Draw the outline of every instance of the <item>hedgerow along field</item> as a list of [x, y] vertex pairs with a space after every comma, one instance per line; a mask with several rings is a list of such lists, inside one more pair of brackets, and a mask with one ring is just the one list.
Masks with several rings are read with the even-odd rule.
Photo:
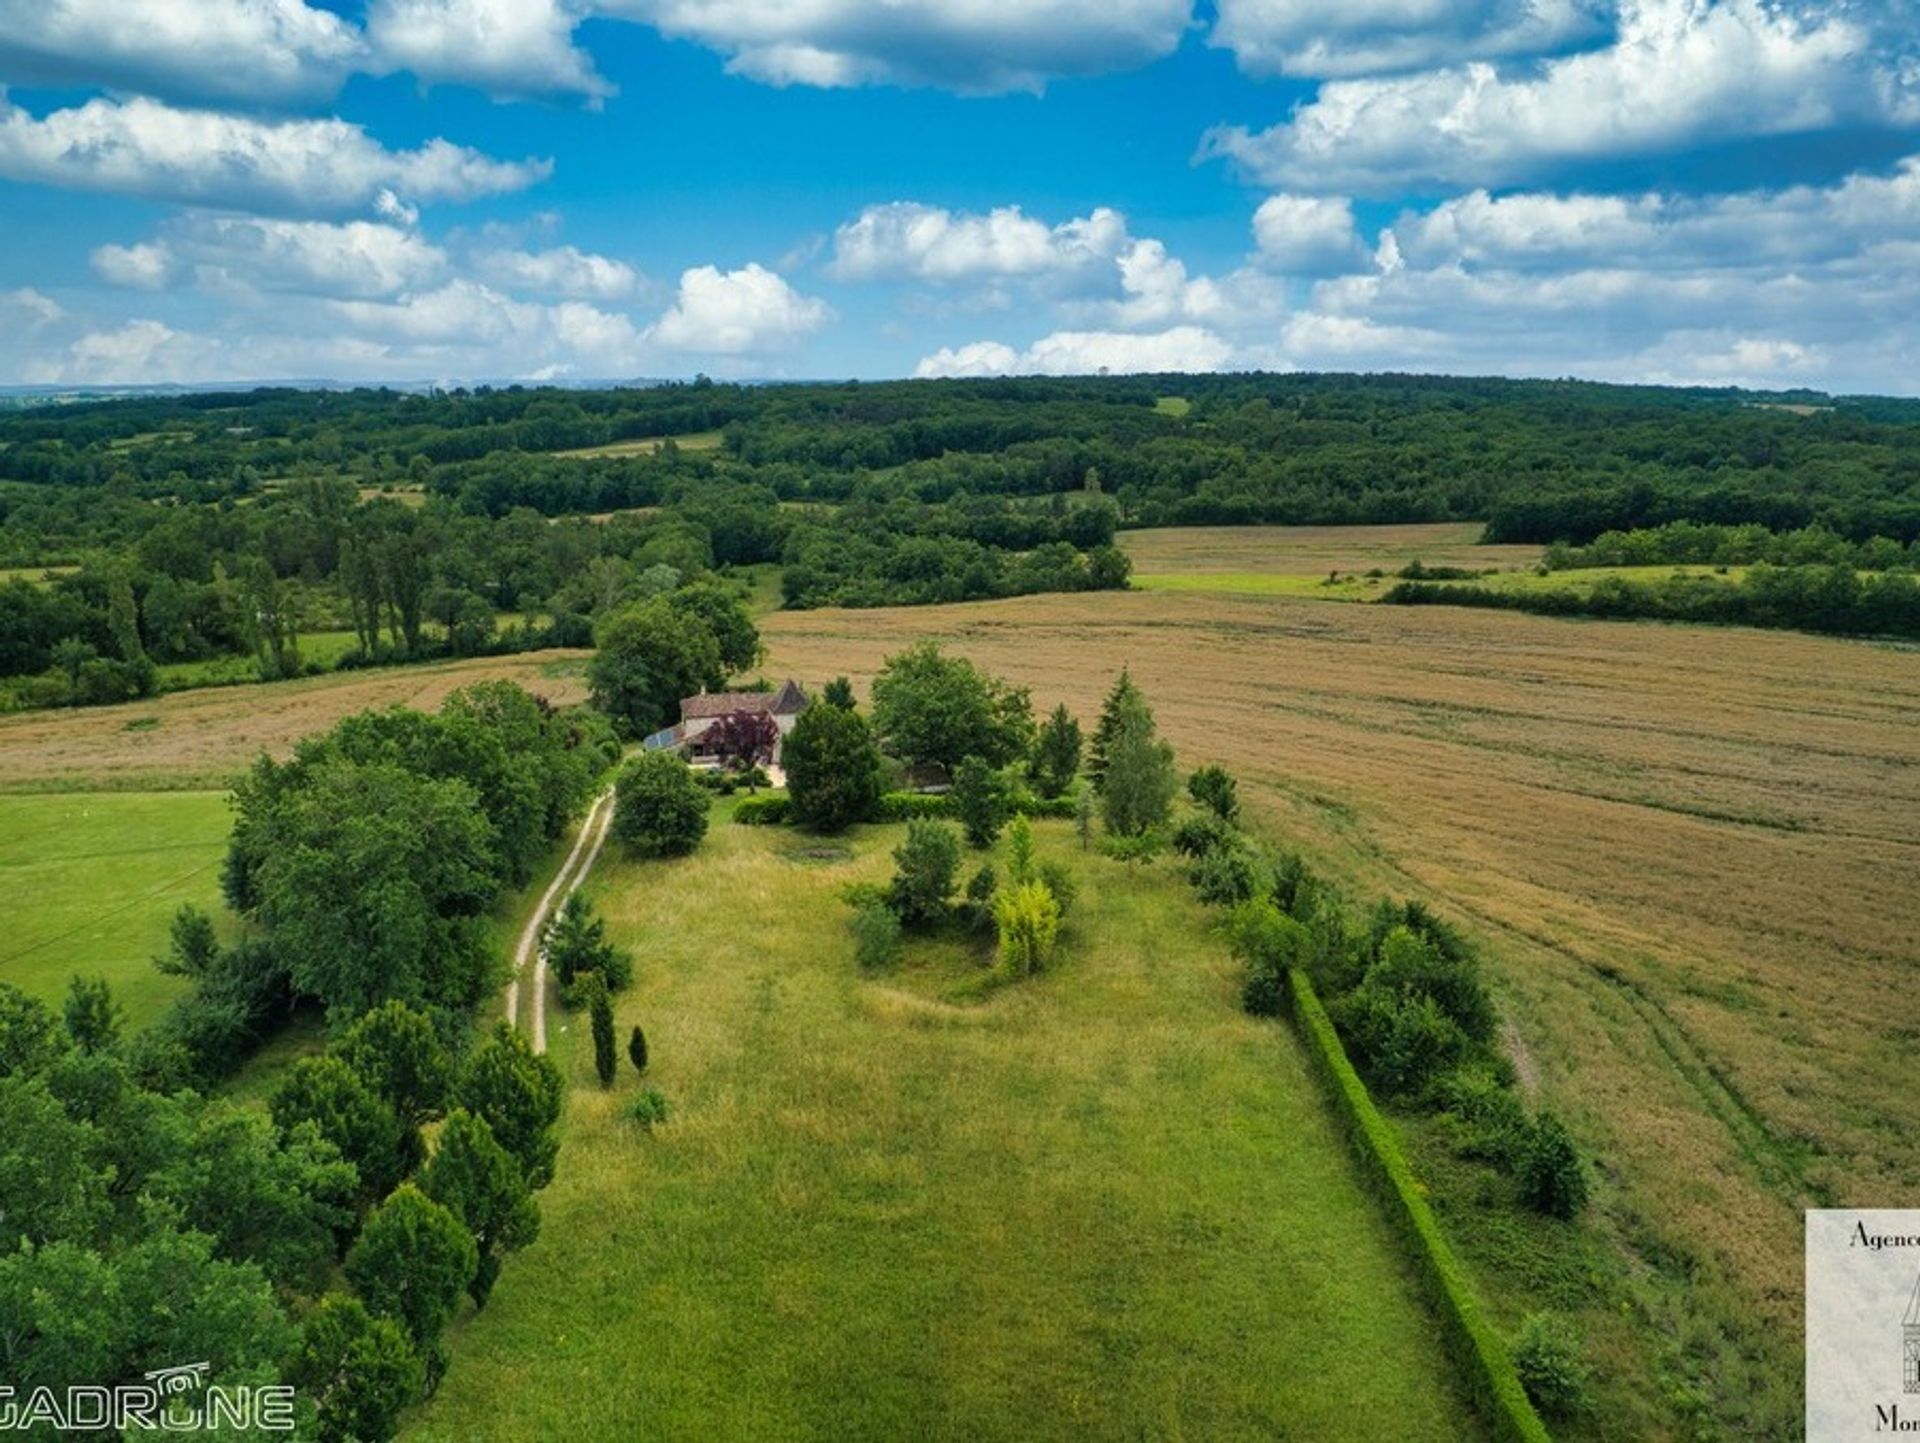
[[[1798, 1436], [1800, 1209], [1810, 1204], [1891, 1205], [1920, 1182], [1920, 1142], [1907, 1126], [1916, 1020], [1888, 999], [1908, 995], [1920, 909], [1920, 862], [1910, 823], [1920, 799], [1920, 672], [1910, 648], [1736, 629], [1587, 622], [1437, 609], [1321, 605], [1293, 597], [1161, 593], [1029, 599], [966, 607], [781, 614], [764, 622], [773, 671], [868, 680], [884, 656], [928, 635], [1091, 716], [1117, 665], [1129, 665], [1187, 766], [1214, 759], [1233, 768], [1262, 830], [1297, 845], [1357, 894], [1422, 897], [1477, 936], [1509, 1017], [1523, 1080], [1570, 1121], [1597, 1163], [1599, 1227], [1632, 1324], [1598, 1362], [1671, 1419], [1719, 1418], [1733, 1436]], [[1546, 1276], [1575, 1290], [1562, 1261], [1489, 1231], [1465, 1211], [1447, 1220], [1484, 1270], [1522, 1297]]]
[[555, 1437], [862, 1440], [1150, 1438], [1376, 1440], [1386, 1419], [1400, 1438], [1470, 1440], [1484, 1435], [1455, 1392], [1429, 1316], [1287, 1028], [1240, 1013], [1238, 969], [1175, 874], [1082, 853], [1064, 822], [1040, 826], [1041, 849], [1077, 871], [1081, 887], [1058, 958], [1046, 973], [980, 996], [981, 959], [960, 941], [912, 942], [896, 966], [864, 975], [855, 963], [841, 887], [887, 877], [903, 827], [863, 827], [837, 840], [728, 823], [724, 804], [699, 852], [675, 863], [628, 861], [611, 845], [586, 890], [637, 964], [634, 986], [618, 998], [617, 1037], [641, 1022], [670, 1119], [648, 1132], [622, 1114], [643, 1083], [623, 1058], [615, 1091], [598, 1088], [582, 1015], [548, 1018], [555, 1053], [573, 1082], [558, 1177], [541, 1196], [541, 1238], [514, 1261], [491, 1303], [452, 1336], [454, 1367], [403, 1436], [418, 1440]]

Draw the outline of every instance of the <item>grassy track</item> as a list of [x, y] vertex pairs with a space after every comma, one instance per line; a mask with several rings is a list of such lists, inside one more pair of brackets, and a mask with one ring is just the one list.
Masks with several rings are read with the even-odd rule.
[[57, 1004], [74, 973], [106, 976], [134, 1029], [151, 1020], [186, 984], [154, 970], [149, 959], [165, 950], [170, 917], [184, 901], [216, 909], [219, 903], [218, 870], [231, 821], [223, 792], [182, 791], [159, 793], [70, 793], [0, 796], [0, 895], [7, 897], [0, 947], [0, 980]]
[[[1239, 1014], [1233, 967], [1177, 881], [1071, 852], [1085, 884], [1064, 959], [1053, 975], [965, 1002], [979, 966], [959, 940], [920, 949], [896, 972], [858, 974], [837, 891], [847, 880], [883, 876], [899, 829], [868, 829], [845, 847], [718, 822], [700, 855], [677, 864], [633, 863], [610, 850], [587, 886], [639, 963], [619, 1024], [644, 1020], [673, 1120], [649, 1136], [617, 1115], [638, 1084], [625, 1062], [615, 1095], [599, 1092], [578, 1019], [553, 1044], [573, 1083], [558, 1180], [543, 1196], [543, 1237], [510, 1265], [490, 1307], [461, 1326], [448, 1379], [407, 1431], [416, 1440], [553, 1437], [715, 1440], [1378, 1439], [1475, 1438], [1382, 1219], [1359, 1185], [1287, 1029]], [[1051, 827], [1044, 844], [1066, 853], [1065, 827]]]

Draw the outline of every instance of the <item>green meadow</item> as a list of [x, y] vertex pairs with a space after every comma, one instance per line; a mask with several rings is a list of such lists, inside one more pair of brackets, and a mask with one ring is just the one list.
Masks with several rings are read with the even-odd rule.
[[219, 869], [232, 819], [222, 791], [72, 792], [0, 794], [0, 893], [5, 925], [0, 931], [0, 979], [57, 1005], [75, 973], [106, 977], [134, 1028], [152, 1019], [186, 984], [156, 971], [150, 959], [166, 950], [170, 919], [183, 902], [219, 909]]
[[[1169, 863], [1131, 867], [1080, 851], [1063, 823], [1042, 828], [1042, 849], [1072, 864], [1081, 886], [1057, 962], [1037, 979], [985, 988], [984, 945], [963, 933], [907, 945], [900, 963], [868, 974], [854, 963], [842, 887], [885, 878], [901, 828], [869, 827], [837, 842], [730, 824], [722, 807], [700, 852], [679, 862], [633, 862], [610, 845], [587, 889], [638, 968], [618, 1007], [621, 1073], [611, 1094], [595, 1082], [583, 1017], [550, 1014], [553, 1050], [572, 1082], [557, 1180], [541, 1196], [542, 1236], [510, 1262], [489, 1306], [455, 1328], [451, 1372], [404, 1432], [412, 1440], [698, 1438], [704, 1440], [1170, 1439], [1469, 1440], [1482, 1434], [1458, 1397], [1404, 1264], [1284, 1026], [1245, 1017], [1237, 1003], [1237, 969]], [[628, 1027], [643, 1022], [671, 1118], [648, 1132], [623, 1114], [642, 1084], [623, 1056]]]

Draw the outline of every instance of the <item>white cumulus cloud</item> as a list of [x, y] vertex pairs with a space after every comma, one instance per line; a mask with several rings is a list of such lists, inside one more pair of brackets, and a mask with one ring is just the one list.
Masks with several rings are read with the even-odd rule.
[[826, 302], [800, 294], [782, 277], [754, 262], [741, 268], [724, 272], [712, 265], [691, 268], [682, 273], [675, 301], [650, 330], [650, 339], [675, 351], [734, 355], [791, 348], [822, 327], [832, 316]]
[[368, 37], [380, 65], [409, 71], [428, 83], [470, 84], [497, 99], [577, 94], [596, 104], [614, 90], [595, 70], [591, 56], [573, 42], [573, 33], [585, 9], [571, 0], [375, 0], [368, 12]]
[[505, 162], [437, 138], [412, 151], [389, 151], [358, 126], [337, 118], [266, 120], [206, 110], [178, 108], [140, 97], [120, 101], [100, 98], [38, 118], [0, 96], [0, 177], [181, 203], [300, 214], [345, 214], [384, 205], [466, 200], [518, 190], [546, 176], [551, 166], [543, 161]]
[[1261, 261], [1274, 269], [1292, 274], [1315, 275], [1355, 269], [1364, 263], [1367, 252], [1356, 231], [1351, 202], [1347, 197], [1298, 195], [1278, 193], [1268, 197], [1256, 211], [1253, 221], [1254, 238]]
[[915, 373], [922, 378], [991, 375], [1069, 375], [1215, 371], [1224, 368], [1233, 356], [1233, 346], [1219, 335], [1201, 326], [1183, 325], [1152, 333], [1101, 331], [1058, 331], [1042, 337], [1021, 352], [998, 342], [978, 342], [954, 348], [943, 348], [919, 360]]
[[1253, 75], [1344, 77], [1425, 68], [1467, 60], [1543, 54], [1604, 35], [1609, 5], [1599, 0], [1352, 0], [1219, 0], [1211, 43], [1232, 50], [1241, 69]]
[[871, 206], [835, 231], [832, 271], [839, 279], [869, 279], [893, 276], [938, 281], [1020, 276], [1073, 269], [1113, 257], [1127, 240], [1125, 217], [1105, 206], [1055, 226], [1025, 214], [1018, 205], [999, 207], [985, 213], [956, 212], [940, 207], [905, 201]]
[[940, 87], [973, 94], [1040, 89], [1049, 79], [1135, 68], [1173, 52], [1189, 23], [1192, 0], [599, 0], [598, 11], [644, 21], [670, 37], [687, 39], [724, 53], [731, 71], [772, 84], [832, 87], [882, 83]]
[[18, 0], [0, 6], [0, 77], [24, 84], [104, 86], [171, 98], [277, 103], [330, 94], [365, 54], [360, 32], [336, 15], [298, 0], [99, 0]]
[[630, 298], [640, 288], [641, 276], [628, 263], [566, 245], [538, 251], [509, 249], [485, 252], [477, 258], [477, 268], [486, 278], [506, 287], [574, 299], [612, 301]]
[[1910, 61], [1886, 63], [1868, 29], [1847, 13], [1826, 10], [1802, 16], [1757, 0], [1624, 0], [1614, 44], [1508, 73], [1485, 61], [1403, 76], [1330, 81], [1280, 125], [1257, 133], [1241, 127], [1218, 127], [1203, 141], [1203, 154], [1228, 157], [1261, 182], [1307, 191], [1351, 191], [1376, 194], [1427, 181], [1480, 186], [1515, 183], [1574, 162], [1672, 152], [1716, 141], [1811, 132], [1849, 124], [1910, 124], [1920, 121], [1920, 73]]

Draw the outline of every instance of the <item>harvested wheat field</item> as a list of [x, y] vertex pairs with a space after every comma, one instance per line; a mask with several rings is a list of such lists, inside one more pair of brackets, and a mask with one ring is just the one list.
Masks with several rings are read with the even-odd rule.
[[227, 785], [261, 750], [284, 756], [299, 739], [359, 710], [397, 705], [431, 710], [453, 691], [483, 680], [508, 679], [563, 705], [585, 699], [583, 652], [548, 650], [497, 657], [336, 673], [292, 681], [192, 690], [121, 705], [0, 717], [0, 789], [202, 787]]
[[1298, 845], [1362, 896], [1387, 891], [1424, 896], [1479, 936], [1517, 1031], [1524, 1071], [1597, 1154], [1607, 1226], [1636, 1268], [1672, 1278], [1687, 1318], [1702, 1318], [1755, 1373], [1790, 1388], [1799, 1338], [1800, 1207], [1821, 1202], [1888, 1206], [1920, 1184], [1920, 1141], [1907, 1126], [1920, 1021], [1915, 986], [1920, 893], [1920, 655], [1905, 648], [1757, 631], [1583, 622], [1458, 610], [1329, 605], [1281, 596], [1134, 593], [1024, 599], [962, 608], [780, 614], [765, 620], [772, 669], [817, 683], [843, 671], [864, 682], [888, 653], [927, 633], [1089, 718], [1119, 665], [1130, 665], [1187, 766], [1214, 759], [1234, 768], [1264, 830]]

